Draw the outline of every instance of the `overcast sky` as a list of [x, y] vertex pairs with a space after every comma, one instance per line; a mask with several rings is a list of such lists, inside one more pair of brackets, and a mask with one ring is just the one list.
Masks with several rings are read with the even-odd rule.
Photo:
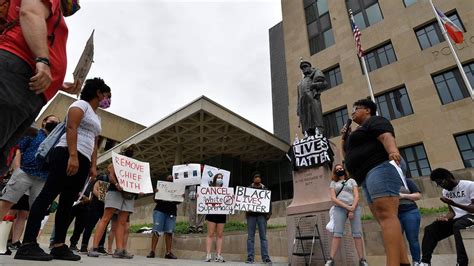
[[142, 124], [148, 126], [168, 115], [199, 97], [204, 95], [273, 133], [272, 119], [270, 63], [269, 52], [268, 29], [281, 21], [281, 7], [280, 0], [217, 0], [211, 1], [189, 0], [81, 0], [81, 10], [67, 20], [69, 29], [68, 50], [68, 67], [66, 81], [72, 80], [72, 73], [88, 38], [93, 29], [95, 29], [95, 50], [94, 63], [88, 77], [102, 77], [111, 88], [113, 93], [111, 112]]

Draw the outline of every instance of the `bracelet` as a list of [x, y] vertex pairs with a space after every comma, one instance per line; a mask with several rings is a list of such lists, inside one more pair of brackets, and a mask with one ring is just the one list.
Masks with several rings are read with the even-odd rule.
[[38, 63], [42, 63], [48, 66], [50, 66], [50, 63], [49, 58], [45, 57], [37, 57], [33, 60]]

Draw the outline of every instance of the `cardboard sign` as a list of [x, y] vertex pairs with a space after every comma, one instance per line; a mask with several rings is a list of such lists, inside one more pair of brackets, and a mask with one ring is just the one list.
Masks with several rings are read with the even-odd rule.
[[83, 83], [85, 80], [91, 68], [92, 62], [93, 64], [94, 49], [94, 45], [93, 41], [94, 35], [94, 30], [87, 42], [82, 54], [76, 67], [73, 73], [74, 80], [79, 80]]
[[183, 184], [171, 182], [163, 181], [158, 181], [156, 187], [158, 191], [155, 194], [155, 199], [160, 200], [166, 201], [183, 202], [184, 200], [183, 194], [185, 193], [185, 185]]
[[174, 165], [172, 169], [172, 173], [173, 177], [175, 183], [178, 183], [186, 185], [196, 185], [201, 184], [201, 165], [199, 164], [188, 164], [184, 165]]
[[227, 187], [229, 186], [230, 176], [231, 173], [228, 171], [214, 167], [206, 165], [205, 165], [202, 173], [202, 177], [201, 186], [209, 187], [212, 182], [215, 175], [218, 174], [222, 174], [223, 176], [223, 187]]
[[151, 181], [149, 163], [143, 162], [112, 152], [112, 158], [114, 169], [115, 174], [121, 187], [122, 187], [124, 191], [134, 193], [154, 193]]
[[197, 214], [229, 214], [233, 212], [234, 199], [233, 194], [233, 188], [223, 187], [205, 187], [199, 186], [197, 190], [198, 195], [197, 200]]
[[271, 199], [271, 191], [267, 190], [257, 189], [246, 187], [237, 186], [236, 189], [234, 201], [234, 208], [235, 210], [255, 212], [264, 213], [269, 213], [270, 209]]

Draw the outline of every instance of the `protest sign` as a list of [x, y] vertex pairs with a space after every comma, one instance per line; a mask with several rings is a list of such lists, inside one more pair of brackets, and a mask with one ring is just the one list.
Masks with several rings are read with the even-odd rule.
[[94, 41], [93, 43], [94, 35], [94, 30], [93, 30], [88, 40], [79, 60], [73, 73], [74, 81], [78, 80], [82, 83], [84, 82], [91, 68], [92, 62], [93, 64], [94, 48]]
[[156, 187], [158, 191], [155, 194], [155, 199], [160, 200], [167, 201], [182, 202], [184, 201], [185, 185], [183, 184], [171, 182], [163, 181], [158, 181]]
[[201, 165], [199, 164], [188, 164], [184, 165], [174, 165], [172, 169], [172, 173], [173, 177], [175, 183], [180, 183], [186, 185], [196, 185], [201, 183]]
[[153, 189], [151, 181], [149, 163], [143, 162], [112, 152], [112, 158], [114, 169], [115, 174], [121, 187], [122, 187], [124, 191], [134, 193], [153, 193]]
[[197, 201], [197, 214], [230, 214], [233, 210], [234, 201], [233, 198], [233, 188], [223, 187], [205, 187], [199, 186], [197, 190], [198, 194]]
[[332, 150], [326, 137], [321, 134], [311, 135], [299, 140], [295, 140], [293, 144], [290, 148], [287, 154], [288, 159], [290, 160], [293, 166], [294, 170], [298, 170], [302, 168], [308, 168], [317, 167], [325, 164], [330, 165], [334, 154]]
[[201, 186], [205, 186], [208, 187], [212, 183], [213, 179], [216, 174], [222, 174], [223, 176], [223, 187], [227, 187], [229, 186], [230, 176], [231, 173], [228, 171], [214, 167], [206, 165], [205, 165], [202, 173], [202, 177]]
[[267, 213], [270, 211], [271, 197], [271, 191], [267, 190], [257, 189], [246, 187], [237, 186], [236, 189], [234, 201], [234, 209], [237, 210], [255, 212], [263, 213]]

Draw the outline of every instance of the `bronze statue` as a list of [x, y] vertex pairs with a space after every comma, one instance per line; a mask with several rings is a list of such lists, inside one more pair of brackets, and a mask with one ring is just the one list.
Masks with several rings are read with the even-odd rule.
[[320, 134], [324, 134], [324, 128], [321, 102], [320, 97], [322, 91], [327, 88], [327, 83], [324, 75], [321, 70], [313, 68], [310, 62], [302, 61], [300, 64], [300, 68], [304, 76], [297, 86], [298, 93], [297, 104], [297, 114], [299, 118], [299, 126], [301, 126], [303, 135], [315, 135], [317, 128]]

